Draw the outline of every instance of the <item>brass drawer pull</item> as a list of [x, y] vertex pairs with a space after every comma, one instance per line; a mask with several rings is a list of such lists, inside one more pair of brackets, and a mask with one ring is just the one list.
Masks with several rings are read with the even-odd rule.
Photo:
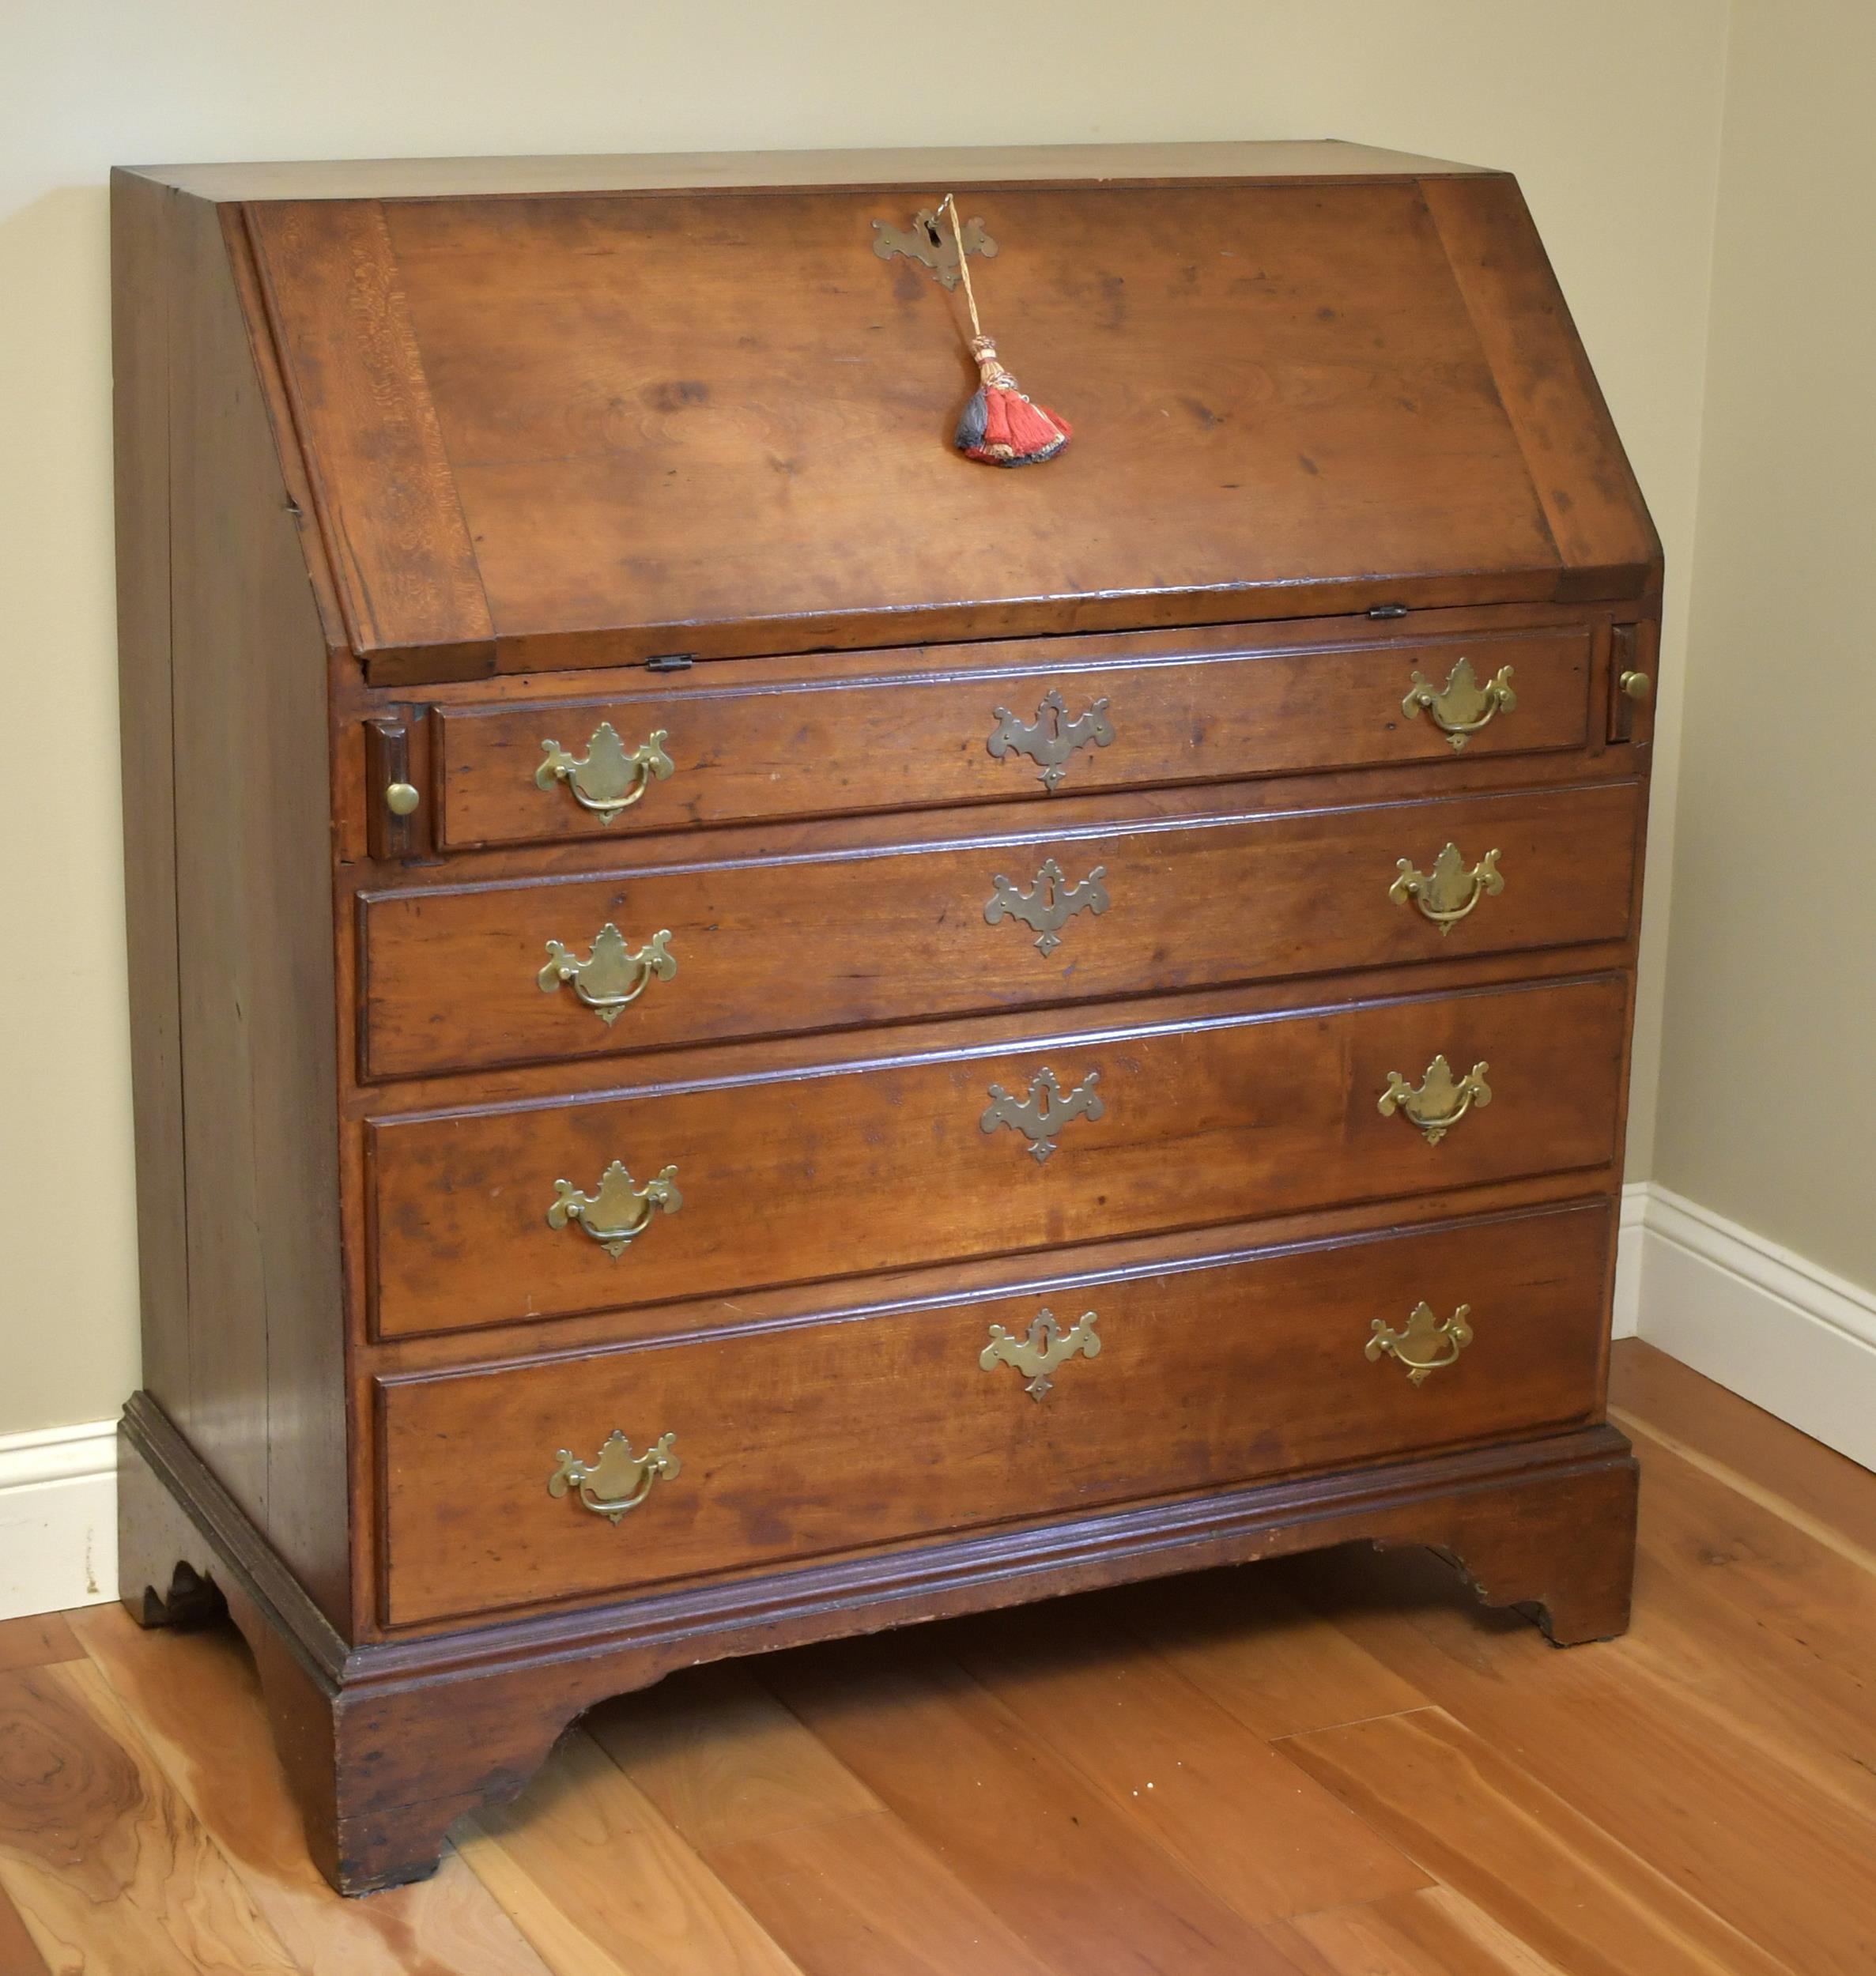
[[1372, 1334], [1365, 1348], [1365, 1356], [1375, 1363], [1390, 1356], [1408, 1371], [1410, 1382], [1418, 1387], [1435, 1372], [1455, 1364], [1462, 1352], [1474, 1340], [1469, 1322], [1470, 1305], [1462, 1303], [1450, 1318], [1438, 1319], [1430, 1306], [1423, 1300], [1416, 1307], [1402, 1329], [1398, 1332], [1378, 1318], [1372, 1322]]
[[1059, 930], [1073, 917], [1084, 911], [1099, 915], [1110, 906], [1109, 896], [1100, 881], [1104, 877], [1104, 867], [1097, 866], [1078, 884], [1067, 884], [1061, 869], [1051, 857], [1043, 862], [1029, 892], [1019, 892], [1007, 878], [999, 874], [993, 877], [994, 893], [983, 910], [986, 923], [995, 926], [1007, 916], [1022, 921], [1038, 933], [1034, 945], [1047, 956], [1060, 944]]
[[644, 741], [628, 752], [611, 723], [602, 722], [591, 737], [585, 760], [573, 757], [556, 740], [545, 739], [540, 743], [546, 758], [534, 772], [538, 788], [550, 791], [557, 782], [564, 782], [578, 803], [607, 825], [642, 798], [652, 780], [669, 779], [674, 767], [665, 749], [669, 730], [653, 730]]
[[549, 960], [536, 977], [542, 993], [552, 994], [564, 983], [571, 985], [576, 998], [609, 1025], [645, 991], [653, 978], [669, 982], [678, 971], [678, 963], [669, 950], [670, 930], [660, 930], [634, 954], [616, 926], [608, 922], [595, 937], [589, 957], [583, 962], [557, 940], [546, 942]]
[[1388, 896], [1397, 905], [1415, 904], [1423, 916], [1437, 926], [1443, 937], [1472, 912], [1482, 897], [1501, 893], [1504, 881], [1497, 867], [1498, 850], [1491, 850], [1469, 871], [1457, 846], [1449, 841], [1436, 858], [1430, 873], [1422, 873], [1406, 858], [1398, 860], [1398, 876], [1389, 888]]
[[616, 1428], [603, 1443], [598, 1460], [590, 1465], [576, 1458], [569, 1449], [558, 1450], [558, 1465], [547, 1484], [549, 1494], [557, 1500], [574, 1488], [579, 1500], [587, 1510], [607, 1518], [616, 1528], [627, 1514], [641, 1505], [660, 1480], [675, 1480], [681, 1472], [681, 1462], [672, 1450], [675, 1433], [663, 1434], [643, 1455], [634, 1455], [629, 1439]]
[[674, 1182], [676, 1165], [669, 1165], [640, 1189], [623, 1163], [616, 1160], [606, 1169], [596, 1192], [590, 1196], [579, 1192], [565, 1178], [556, 1180], [557, 1197], [545, 1214], [549, 1227], [558, 1230], [575, 1221], [615, 1258], [649, 1227], [655, 1211], [675, 1215], [684, 1204]]
[[980, 1130], [989, 1135], [1002, 1126], [1021, 1133], [1031, 1141], [1031, 1156], [1041, 1164], [1056, 1150], [1055, 1138], [1066, 1124], [1080, 1117], [1097, 1121], [1105, 1108], [1095, 1088], [1100, 1073], [1091, 1070], [1074, 1092], [1064, 1097], [1053, 1072], [1044, 1067], [1032, 1080], [1027, 1100], [1018, 1100], [1000, 1085], [993, 1084], [987, 1092], [992, 1102], [980, 1116]]
[[1399, 1072], [1390, 1071], [1386, 1088], [1378, 1103], [1383, 1116], [1391, 1116], [1398, 1109], [1425, 1133], [1429, 1144], [1435, 1144], [1473, 1108], [1482, 1109], [1491, 1103], [1492, 1092], [1485, 1080], [1489, 1065], [1484, 1060], [1476, 1063], [1464, 1078], [1455, 1080], [1444, 1054], [1435, 1056], [1419, 1088], [1410, 1087]]
[[985, 1372], [995, 1371], [999, 1365], [1008, 1365], [1026, 1376], [1025, 1390], [1039, 1403], [1052, 1388], [1048, 1374], [1076, 1355], [1091, 1359], [1099, 1354], [1102, 1342], [1094, 1329], [1097, 1313], [1088, 1310], [1064, 1333], [1052, 1313], [1045, 1307], [1030, 1326], [1026, 1338], [1017, 1338], [998, 1324], [990, 1326], [990, 1342], [980, 1356], [980, 1365]]
[[989, 753], [1002, 760], [1012, 749], [1029, 756], [1040, 766], [1038, 778], [1052, 794], [1066, 773], [1066, 764], [1078, 749], [1090, 744], [1105, 749], [1115, 739], [1115, 730], [1107, 715], [1108, 698], [1095, 699], [1086, 711], [1071, 720], [1066, 718], [1066, 702], [1060, 692], [1052, 688], [1043, 696], [1033, 722], [1021, 723], [1006, 707], [994, 709], [997, 724], [987, 743]]
[[1463, 749], [1470, 736], [1484, 728], [1498, 713], [1514, 711], [1518, 700], [1511, 684], [1514, 669], [1507, 664], [1482, 688], [1470, 659], [1463, 657], [1455, 664], [1444, 688], [1435, 689], [1416, 669], [1411, 674], [1412, 685], [1401, 703], [1404, 716], [1414, 718], [1424, 710], [1436, 726], [1446, 733], [1455, 751]]

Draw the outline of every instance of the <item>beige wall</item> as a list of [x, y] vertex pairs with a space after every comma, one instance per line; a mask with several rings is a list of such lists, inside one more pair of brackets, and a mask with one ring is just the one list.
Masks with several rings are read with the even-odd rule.
[[[111, 163], [224, 158], [1334, 134], [1514, 169], [1522, 179], [1655, 512], [1670, 556], [1668, 675], [1656, 818], [1658, 857], [1671, 814], [1673, 744], [1695, 492], [1727, 0], [1167, 0], [1157, 6], [1010, 0], [980, 34], [969, 10], [844, 0], [330, 0], [296, 8], [250, 0], [7, 0], [0, 17], [0, 718], [8, 743], [0, 815], [6, 852], [0, 1044], [0, 1431], [108, 1416], [134, 1381], [137, 1357], [112, 638], [105, 175]], [[1648, 1148], [1667, 864], [1657, 862], [1634, 1111], [1637, 1170]], [[1818, 650], [1783, 641], [1771, 654], [1806, 681]], [[1776, 1086], [1791, 1060], [1784, 1049], [1768, 1060]], [[1815, 849], [1785, 832], [1795, 858]]]
[[1728, 81], [1678, 832], [1656, 1177], [1670, 1189], [1862, 1285], [1876, 1288], [1876, 128], [1869, 96], [1876, 77], [1876, 10], [1865, 0], [1738, 0]]

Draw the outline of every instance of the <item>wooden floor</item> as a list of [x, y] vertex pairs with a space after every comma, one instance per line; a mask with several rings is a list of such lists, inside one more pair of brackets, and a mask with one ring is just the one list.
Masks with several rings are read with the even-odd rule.
[[1618, 1347], [1616, 1402], [1645, 1468], [1636, 1625], [1621, 1642], [1557, 1653], [1523, 1623], [1482, 1611], [1428, 1556], [1349, 1550], [696, 1672], [594, 1713], [514, 1807], [457, 1827], [455, 1851], [433, 1883], [348, 1903], [331, 1896], [306, 1862], [264, 1730], [245, 1652], [229, 1631], [141, 1635], [115, 1606], [0, 1627], [0, 1973], [256, 1971], [388, 1976], [1872, 1976], [1876, 1957], [1876, 1480], [1641, 1345]]

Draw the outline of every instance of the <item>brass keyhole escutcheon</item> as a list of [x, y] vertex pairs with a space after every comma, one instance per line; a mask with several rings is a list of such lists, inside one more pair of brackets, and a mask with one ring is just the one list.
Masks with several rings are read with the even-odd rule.
[[1107, 911], [1111, 902], [1103, 884], [1105, 867], [1097, 866], [1079, 883], [1070, 884], [1053, 858], [1045, 860], [1029, 889], [1020, 892], [1006, 877], [998, 874], [993, 878], [994, 894], [983, 910], [986, 923], [995, 926], [1007, 917], [1021, 921], [1037, 933], [1035, 947], [1046, 956], [1061, 944], [1060, 931], [1074, 915], [1085, 911], [1097, 915]]
[[874, 230], [874, 251], [883, 261], [900, 255], [921, 263], [947, 291], [956, 288], [961, 277], [960, 236], [963, 252], [993, 258], [998, 251], [996, 242], [988, 235], [981, 217], [963, 221], [957, 236], [938, 221], [940, 208], [919, 210], [908, 229], [878, 219], [870, 222]]
[[1066, 700], [1059, 691], [1052, 688], [1044, 695], [1033, 722], [1021, 722], [1009, 709], [999, 707], [994, 711], [996, 724], [987, 745], [991, 756], [1001, 761], [1012, 751], [1028, 756], [1039, 766], [1038, 779], [1051, 794], [1057, 789], [1074, 753], [1089, 745], [1105, 749], [1115, 740], [1115, 729], [1107, 712], [1108, 698], [1097, 698], [1082, 714], [1070, 718]]
[[675, 1432], [665, 1433], [641, 1455], [634, 1455], [631, 1441], [616, 1428], [602, 1445], [598, 1457], [590, 1465], [576, 1458], [569, 1449], [557, 1451], [557, 1465], [546, 1485], [550, 1496], [561, 1499], [572, 1489], [586, 1509], [607, 1518], [616, 1528], [627, 1514], [643, 1504], [659, 1481], [674, 1480], [681, 1473], [681, 1461], [673, 1451]]
[[1033, 1078], [1027, 1099], [1018, 1099], [999, 1084], [991, 1084], [987, 1092], [991, 1102], [980, 1117], [980, 1129], [988, 1135], [1003, 1126], [1021, 1133], [1030, 1141], [1030, 1153], [1040, 1165], [1056, 1152], [1055, 1137], [1068, 1123], [1080, 1117], [1095, 1121], [1104, 1116], [1104, 1105], [1096, 1089], [1100, 1073], [1091, 1070], [1073, 1092], [1064, 1095], [1053, 1071], [1045, 1067]]
[[564, 782], [579, 805], [610, 825], [627, 809], [640, 801], [652, 781], [669, 779], [674, 767], [665, 749], [669, 730], [653, 730], [644, 741], [628, 751], [612, 724], [602, 722], [590, 738], [586, 758], [576, 758], [551, 738], [540, 742], [545, 757], [534, 774], [537, 786], [545, 791]]
[[1497, 866], [1498, 851], [1494, 848], [1469, 870], [1457, 846], [1449, 841], [1436, 858], [1431, 872], [1422, 874], [1407, 858], [1398, 860], [1398, 876], [1389, 887], [1388, 897], [1399, 905], [1414, 904], [1425, 918], [1436, 926], [1443, 937], [1474, 911], [1482, 897], [1501, 893], [1504, 882]]
[[548, 962], [538, 972], [537, 980], [542, 993], [553, 994], [564, 983], [571, 986], [576, 998], [610, 1026], [625, 1008], [637, 1000], [654, 979], [670, 982], [678, 971], [678, 963], [669, 950], [670, 930], [661, 929], [642, 947], [633, 952], [617, 926], [608, 922], [595, 937], [588, 957], [583, 962], [557, 940], [547, 941]]
[[1383, 1116], [1392, 1116], [1398, 1110], [1423, 1133], [1429, 1145], [1435, 1145], [1474, 1108], [1482, 1109], [1490, 1103], [1493, 1095], [1485, 1077], [1489, 1066], [1485, 1061], [1477, 1062], [1465, 1077], [1455, 1080], [1443, 1053], [1432, 1060], [1419, 1088], [1410, 1086], [1399, 1072], [1391, 1071], [1378, 1107]]
[[1514, 669], [1507, 664], [1482, 686], [1470, 658], [1461, 657], [1455, 663], [1444, 688], [1434, 688], [1416, 669], [1412, 672], [1410, 688], [1402, 702], [1402, 715], [1412, 719], [1423, 712], [1444, 733], [1455, 751], [1463, 750], [1470, 736], [1485, 728], [1498, 714], [1512, 712], [1519, 703], [1511, 683]]
[[1101, 1350], [1101, 1341], [1094, 1329], [1098, 1314], [1090, 1310], [1064, 1333], [1051, 1310], [1045, 1307], [1033, 1320], [1025, 1338], [1014, 1336], [1000, 1325], [990, 1326], [990, 1341], [980, 1356], [980, 1367], [989, 1373], [1006, 1364], [1025, 1375], [1025, 1391], [1039, 1404], [1053, 1388], [1048, 1375], [1076, 1355], [1093, 1359]]
[[1474, 1334], [1469, 1325], [1470, 1305], [1460, 1304], [1450, 1318], [1440, 1319], [1424, 1299], [1414, 1309], [1403, 1328], [1397, 1331], [1378, 1318], [1372, 1321], [1371, 1337], [1365, 1346], [1365, 1356], [1372, 1363], [1390, 1356], [1407, 1370], [1411, 1384], [1421, 1386], [1432, 1374], [1455, 1364], [1463, 1350], [1473, 1342]]

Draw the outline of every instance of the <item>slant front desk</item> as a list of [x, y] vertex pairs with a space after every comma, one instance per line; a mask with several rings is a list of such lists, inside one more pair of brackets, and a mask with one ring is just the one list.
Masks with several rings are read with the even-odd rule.
[[[319, 1863], [349, 1892], [423, 1875], [459, 1812], [512, 1793], [579, 1710], [694, 1661], [1359, 1537], [1448, 1552], [1493, 1603], [1529, 1606], [1561, 1643], [1621, 1631], [1632, 1572], [1635, 1467], [1603, 1410], [1662, 572], [1658, 544], [1516, 186], [1508, 176], [1335, 144], [172, 168], [119, 173], [114, 202], [121, 619], [145, 1377], [123, 1423], [123, 1595], [149, 1623], [226, 1601], [250, 1639]], [[946, 192], [1008, 364], [1074, 431], [1059, 458], [999, 473], [956, 451], [950, 429], [976, 384]]]

